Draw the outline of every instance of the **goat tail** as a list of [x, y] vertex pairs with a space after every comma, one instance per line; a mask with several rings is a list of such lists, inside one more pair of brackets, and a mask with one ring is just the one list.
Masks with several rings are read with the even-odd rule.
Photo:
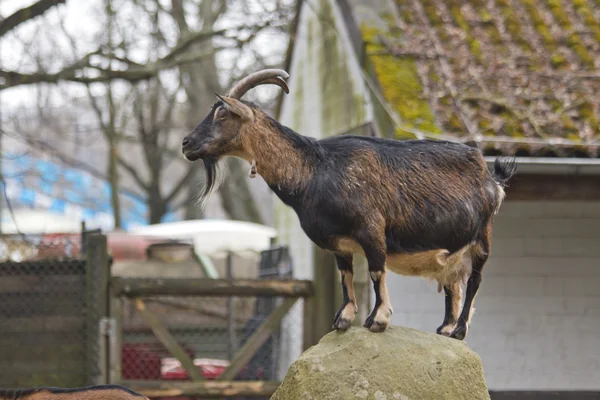
[[515, 156], [509, 159], [503, 157], [499, 157], [494, 161], [493, 170], [493, 175], [494, 179], [497, 183], [503, 187], [506, 187], [509, 180], [515, 175], [517, 169], [516, 160]]

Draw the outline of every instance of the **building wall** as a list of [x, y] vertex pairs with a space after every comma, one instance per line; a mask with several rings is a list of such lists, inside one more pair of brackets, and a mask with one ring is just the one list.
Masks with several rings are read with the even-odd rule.
[[[600, 347], [597, 342], [600, 327], [600, 203], [532, 202], [524, 203], [506, 201], [497, 216], [492, 238], [492, 255], [484, 268], [483, 281], [475, 301], [475, 312], [466, 342], [482, 359], [488, 385], [491, 390], [549, 390], [553, 389], [600, 390]], [[394, 310], [392, 323], [432, 332], [440, 325], [443, 318], [444, 302], [442, 295], [437, 293], [435, 284], [419, 279], [389, 274], [388, 283]]]

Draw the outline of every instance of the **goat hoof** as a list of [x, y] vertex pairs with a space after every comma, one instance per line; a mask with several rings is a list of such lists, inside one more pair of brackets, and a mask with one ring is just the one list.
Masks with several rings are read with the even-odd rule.
[[440, 335], [449, 337], [453, 331], [455, 326], [454, 324], [443, 324], [436, 329], [436, 333]]
[[374, 322], [374, 318], [373, 316], [369, 316], [365, 321], [363, 325], [364, 328], [366, 328], [370, 329]]
[[368, 328], [372, 332], [381, 332], [385, 331], [388, 325], [387, 323], [380, 322], [374, 321], [372, 325]]
[[351, 321], [347, 319], [343, 318], [339, 317], [341, 318], [337, 318], [333, 325], [333, 328], [337, 330], [345, 331], [350, 328], [351, 324]]
[[443, 331], [439, 330], [441, 331], [436, 331], [436, 333], [442, 336], [449, 337], [451, 336], [451, 332], [447, 331]]
[[463, 325], [459, 325], [450, 333], [449, 337], [459, 340], [464, 340], [467, 334], [467, 327]]

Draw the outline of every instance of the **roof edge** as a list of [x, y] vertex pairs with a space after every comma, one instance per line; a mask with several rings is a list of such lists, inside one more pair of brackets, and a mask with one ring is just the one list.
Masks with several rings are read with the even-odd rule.
[[[546, 174], [573, 175], [600, 175], [600, 159], [588, 158], [574, 158], [530, 157], [515, 157], [517, 168], [517, 173]], [[485, 156], [486, 163], [491, 166], [498, 157], [496, 156]]]

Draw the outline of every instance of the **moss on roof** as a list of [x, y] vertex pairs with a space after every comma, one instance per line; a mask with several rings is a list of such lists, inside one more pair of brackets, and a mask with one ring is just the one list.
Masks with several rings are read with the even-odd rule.
[[[367, 59], [372, 66], [384, 96], [406, 126], [436, 135], [447, 134], [460, 138], [477, 138], [493, 151], [523, 155], [572, 156], [598, 156], [598, 142], [600, 138], [600, 27], [600, 3], [589, 0], [496, 0], [492, 2], [481, 0], [395, 0], [396, 15], [380, 15], [380, 23], [359, 21]], [[436, 51], [435, 40], [440, 44], [441, 51]], [[403, 138], [406, 134], [399, 130], [396, 135]], [[444, 70], [442, 61], [450, 67]], [[453, 97], [451, 87], [457, 93]]]

